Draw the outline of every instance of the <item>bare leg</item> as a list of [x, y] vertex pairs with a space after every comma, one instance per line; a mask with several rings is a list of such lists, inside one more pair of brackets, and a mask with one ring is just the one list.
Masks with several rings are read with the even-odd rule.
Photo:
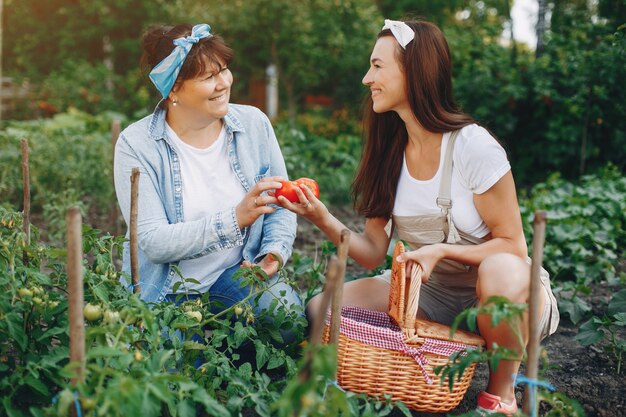
[[[516, 303], [526, 303], [529, 297], [530, 279], [530, 266], [522, 259], [511, 254], [502, 253], [488, 257], [481, 264], [478, 272], [477, 295], [481, 304], [485, 302], [489, 297], [496, 295], [503, 296]], [[494, 342], [499, 346], [515, 350], [521, 358], [523, 350], [516, 333], [507, 324], [503, 322], [494, 327], [490, 326], [491, 317], [487, 315], [478, 315], [477, 322], [481, 334], [485, 339], [489, 350]], [[508, 403], [515, 401], [513, 384], [514, 376], [518, 371], [521, 361], [501, 361], [496, 370], [490, 369], [490, 377], [486, 392], [500, 396], [502, 400]], [[528, 343], [529, 326], [528, 313], [523, 314], [521, 325], [521, 330], [524, 346]], [[540, 306], [546, 302], [542, 291]]]
[[[386, 312], [388, 308], [389, 290], [389, 283], [381, 279], [375, 278], [361, 278], [344, 284], [342, 306], [354, 306], [376, 311], [382, 311]], [[306, 312], [312, 328], [314, 324], [310, 321], [319, 316], [318, 311], [321, 306], [322, 294], [318, 294], [310, 300], [306, 308]]]

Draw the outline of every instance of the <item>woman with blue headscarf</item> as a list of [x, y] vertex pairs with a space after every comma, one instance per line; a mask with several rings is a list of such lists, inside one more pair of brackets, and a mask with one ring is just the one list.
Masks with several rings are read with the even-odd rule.
[[[172, 26], [150, 29], [143, 37], [142, 66], [151, 69], [150, 78], [163, 97], [152, 114], [132, 124], [121, 133], [115, 149], [115, 189], [122, 213], [128, 225], [130, 216], [130, 178], [133, 167], [139, 167], [138, 227], [139, 265], [141, 296], [147, 302], [173, 301], [177, 293], [186, 292], [191, 298], [209, 292], [211, 301], [229, 307], [248, 296], [251, 291], [232, 276], [242, 266], [258, 265], [270, 278], [271, 291], [267, 291], [252, 305], [255, 315], [267, 310], [274, 299], [300, 312], [302, 305], [297, 293], [278, 277], [277, 270], [289, 258], [296, 231], [296, 215], [274, 205], [278, 200], [267, 193], [281, 187], [279, 180], [287, 177], [286, 167], [272, 127], [267, 117], [254, 107], [229, 103], [233, 77], [228, 67], [234, 54], [220, 36], [211, 34], [209, 24]], [[130, 271], [129, 247], [124, 248], [123, 271]], [[182, 278], [195, 280], [176, 285]]]

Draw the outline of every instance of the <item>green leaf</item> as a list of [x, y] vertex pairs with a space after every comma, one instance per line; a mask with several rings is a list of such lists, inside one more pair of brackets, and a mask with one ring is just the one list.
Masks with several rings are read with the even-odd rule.
[[86, 357], [89, 359], [101, 357], [115, 357], [124, 355], [125, 353], [117, 349], [109, 347], [103, 346], [97, 346], [88, 350]]
[[94, 295], [101, 301], [107, 304], [110, 300], [110, 295], [106, 287], [105, 286], [101, 284], [102, 285], [97, 285], [92, 288], [93, 292]]
[[608, 315], [615, 315], [619, 313], [626, 313], [626, 289], [624, 289], [613, 295], [609, 303], [608, 310]]
[[58, 335], [62, 334], [67, 335], [69, 331], [67, 327], [53, 327], [51, 328], [50, 328], [38, 337], [36, 339], [37, 341], [41, 341], [45, 339], [51, 338]]
[[284, 340], [279, 330], [275, 328], [271, 327], [267, 329], [267, 331], [273, 340], [279, 343], [279, 344], [283, 344], [284, 342]]
[[16, 340], [15, 341], [23, 352], [25, 350], [27, 343], [27, 338], [22, 326], [20, 316], [16, 313], [8, 313], [5, 317], [8, 332], [12, 339]]
[[580, 344], [584, 346], [588, 346], [594, 344], [598, 342], [603, 338], [604, 334], [599, 327], [593, 320], [589, 320], [582, 325], [581, 326], [578, 333], [575, 338]]
[[268, 363], [267, 368], [269, 370], [277, 368], [282, 365], [285, 361], [283, 357], [272, 355], [274, 356], [271, 356]]
[[194, 417], [196, 416], [196, 412], [195, 407], [191, 401], [187, 400], [183, 400], [178, 404], [177, 408], [177, 412], [179, 417]]
[[48, 397], [50, 394], [48, 389], [42, 382], [37, 379], [36, 379], [31, 375], [27, 375], [23, 380], [24, 383], [29, 386], [42, 395], [46, 397]]
[[6, 412], [8, 417], [25, 417], [25, 416], [22, 412], [17, 409], [16, 409], [11, 406], [10, 397], [3, 397], [2, 400], [3, 407]]
[[587, 312], [591, 311], [591, 307], [584, 301], [577, 296], [576, 296], [571, 299], [564, 299], [560, 300], [559, 305], [560, 311], [569, 315], [571, 321], [575, 324], [579, 322], [586, 314]]
[[254, 341], [254, 342], [256, 353], [256, 364], [258, 369], [261, 369], [265, 364], [268, 360], [270, 356], [267, 347], [258, 339]]
[[626, 326], [626, 313], [618, 313], [614, 315], [614, 316], [616, 320], [614, 323], [615, 325], [622, 326]]
[[182, 281], [178, 281], [173, 285], [172, 289], [172, 293], [177, 293], [177, 292], [179, 288], [183, 283]]

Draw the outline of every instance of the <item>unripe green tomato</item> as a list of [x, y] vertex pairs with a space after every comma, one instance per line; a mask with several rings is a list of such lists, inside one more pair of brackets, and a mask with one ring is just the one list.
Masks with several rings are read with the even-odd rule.
[[84, 306], [83, 313], [85, 318], [90, 321], [95, 321], [99, 320], [102, 316], [102, 310], [100, 306], [98, 305], [94, 305], [89, 303]]
[[96, 401], [94, 399], [88, 398], [81, 398], [80, 400], [83, 410], [88, 411], [94, 409], [96, 405]]
[[59, 305], [59, 301], [48, 301], [47, 304], [50, 309], [54, 309], [55, 308]]
[[34, 294], [39, 295], [43, 294], [44, 291], [43, 291], [42, 287], [38, 286], [34, 285], [36, 286], [32, 286], [32, 288], [31, 288]]
[[40, 297], [33, 297], [33, 303], [37, 305], [41, 305], [43, 301]]
[[105, 323], [114, 324], [119, 322], [120, 320], [120, 313], [116, 311], [112, 311], [108, 309], [104, 311], [104, 321]]
[[183, 306], [183, 311], [188, 312], [193, 311], [194, 306], [190, 304], [186, 304], [184, 305]]
[[138, 350], [134, 352], [134, 359], [137, 361], [141, 361], [143, 359], [143, 355], [142, 355], [141, 351]]
[[243, 308], [240, 306], [236, 306], [234, 310], [234, 311], [236, 315], [237, 316], [241, 315], [243, 312]]
[[17, 292], [20, 297], [20, 298], [31, 297], [32, 297], [33, 293], [30, 289], [23, 287], [22, 287], [18, 289]]
[[196, 311], [188, 311], [184, 313], [188, 317], [194, 319], [199, 322], [202, 321], [202, 315], [200, 312]]

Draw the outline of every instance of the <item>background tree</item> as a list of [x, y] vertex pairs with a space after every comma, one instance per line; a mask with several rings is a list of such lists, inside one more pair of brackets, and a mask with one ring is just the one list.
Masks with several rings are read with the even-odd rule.
[[365, 71], [371, 47], [382, 22], [382, 18], [370, 0], [356, 0], [348, 2], [338, 2], [331, 0], [277, 0], [273, 1], [253, 0], [224, 2], [212, 0], [201, 4], [188, 0], [186, 8], [196, 20], [210, 21], [217, 32], [221, 33], [235, 49], [237, 63], [233, 66], [236, 73], [239, 92], [248, 87], [247, 81], [254, 79], [264, 79], [266, 66], [274, 64], [278, 69], [281, 92], [287, 103], [290, 117], [294, 118], [303, 95], [309, 94], [334, 96], [337, 105], [353, 103], [354, 96], [360, 94], [360, 80], [352, 76]]

